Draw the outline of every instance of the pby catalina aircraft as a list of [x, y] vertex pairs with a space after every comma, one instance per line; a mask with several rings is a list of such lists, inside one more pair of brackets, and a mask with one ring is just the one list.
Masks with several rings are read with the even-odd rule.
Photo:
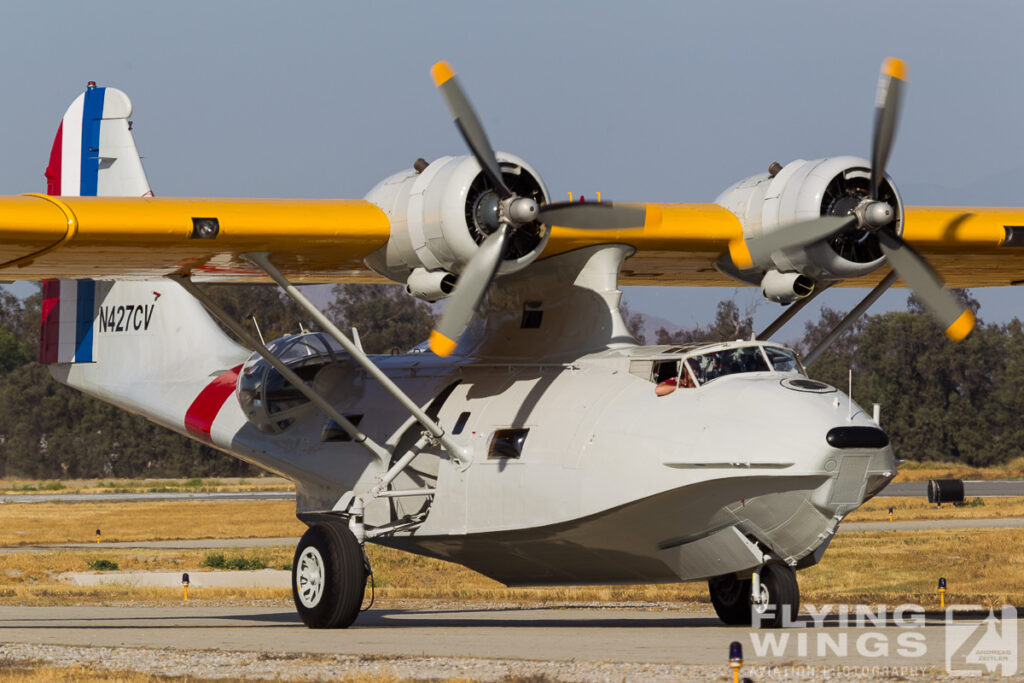
[[[853, 322], [897, 277], [914, 289], [951, 338], [961, 339], [973, 328], [973, 315], [946, 290], [935, 271], [956, 287], [1012, 284], [1021, 279], [1024, 209], [907, 207], [886, 172], [905, 75], [903, 62], [890, 59], [881, 70], [871, 161], [849, 156], [794, 161], [740, 181], [709, 204], [552, 203], [538, 172], [513, 154], [495, 153], [450, 66], [438, 62], [431, 73], [472, 155], [423, 161], [382, 181], [361, 201], [153, 198], [128, 126], [132, 104], [122, 91], [90, 85], [63, 116], [47, 170], [49, 193], [0, 197], [0, 279], [44, 281], [41, 358], [58, 380], [295, 481], [298, 517], [309, 525], [294, 554], [293, 595], [302, 620], [312, 628], [347, 627], [357, 617], [370, 568], [362, 547], [368, 541], [460, 563], [509, 585], [708, 581], [713, 605], [724, 623], [776, 625], [799, 605], [796, 571], [819, 562], [842, 519], [896, 476], [896, 461], [886, 433], [841, 391], [806, 376], [804, 359], [769, 338], [798, 308], [831, 284], [874, 288], [842, 325]], [[618, 284], [725, 285], [736, 281], [760, 286], [765, 296], [789, 307], [757, 338], [718, 344], [638, 346], [620, 318]], [[398, 355], [369, 357], [296, 289], [297, 282], [403, 282], [411, 295], [430, 301], [450, 297], [429, 344]], [[323, 330], [261, 343], [199, 290], [196, 282], [263, 282], [277, 282]], [[215, 318], [243, 339], [248, 349], [224, 336]]]

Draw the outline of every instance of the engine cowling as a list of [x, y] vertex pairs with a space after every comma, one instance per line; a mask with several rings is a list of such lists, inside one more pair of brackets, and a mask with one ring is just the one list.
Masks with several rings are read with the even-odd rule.
[[[752, 176], [729, 188], [716, 199], [716, 203], [732, 211], [741, 220], [746, 238], [757, 236], [787, 225], [826, 216], [847, 216], [869, 194], [870, 162], [850, 155], [809, 161], [800, 159], [789, 163], [775, 174], [767, 173]], [[778, 273], [798, 273], [817, 281], [839, 280], [858, 277], [872, 272], [885, 262], [876, 234], [852, 229], [819, 242], [774, 253], [770, 259]], [[902, 235], [903, 207], [898, 191], [887, 175], [882, 182], [879, 198], [895, 209], [895, 232]], [[744, 271], [722, 267], [724, 271], [744, 282], [759, 284], [770, 269], [762, 268]]]
[[[407, 283], [415, 270], [422, 281], [426, 274], [458, 274], [491, 231], [489, 218], [497, 209], [498, 195], [490, 188], [478, 162], [471, 156], [444, 156], [432, 162], [420, 171], [408, 169], [383, 180], [364, 197], [387, 213], [391, 227], [391, 235], [386, 246], [367, 257], [366, 262], [376, 272], [394, 281]], [[525, 269], [543, 250], [549, 236], [548, 227], [535, 221], [518, 231], [508, 246], [498, 270], [499, 276]], [[538, 173], [521, 158], [507, 153], [496, 153], [503, 177], [510, 190], [518, 196], [532, 198], [540, 205], [548, 202], [547, 190]], [[418, 288], [409, 289], [414, 295]]]

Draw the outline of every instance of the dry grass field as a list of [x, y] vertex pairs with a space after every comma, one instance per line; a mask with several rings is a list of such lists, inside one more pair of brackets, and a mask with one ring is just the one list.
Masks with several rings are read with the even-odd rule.
[[[845, 533], [836, 537], [821, 564], [800, 573], [802, 600], [816, 604], [938, 604], [934, 588], [940, 575], [949, 581], [948, 602], [993, 605], [1024, 603], [1024, 529], [989, 529], [928, 532]], [[376, 546], [367, 546], [374, 572], [376, 599], [384, 604], [397, 602], [539, 604], [622, 603], [658, 605], [708, 603], [704, 583], [622, 586], [509, 588], [460, 566]], [[97, 558], [116, 563], [121, 570], [199, 571], [210, 551], [73, 550], [50, 553], [0, 553], [0, 604], [52, 605], [57, 604], [182, 604], [181, 590], [126, 586], [79, 587], [60, 583], [58, 574], [70, 571], [86, 571]], [[264, 588], [192, 588], [189, 604], [244, 602], [288, 606], [291, 602], [289, 590]], [[281, 569], [290, 566], [294, 548], [278, 547], [221, 551], [227, 556], [258, 557], [269, 567]]]
[[[136, 502], [40, 503], [0, 505], [0, 546], [94, 542], [96, 528], [101, 529], [101, 540], [105, 542], [146, 541], [187, 539], [298, 537], [306, 527], [296, 519], [292, 501], [140, 501]], [[883, 521], [888, 519], [888, 507], [893, 505], [897, 521], [930, 519], [983, 519], [1005, 517], [1024, 517], [1024, 498], [989, 498], [965, 507], [944, 506], [939, 509], [920, 498], [875, 498], [849, 516], [848, 521]]]
[[38, 480], [0, 479], [0, 494], [106, 493], [173, 492], [240, 492], [263, 491], [291, 491], [295, 488], [290, 481], [278, 477], [269, 476], [256, 478], [158, 479], [96, 479]]
[[907, 461], [900, 465], [898, 474], [894, 481], [918, 482], [932, 479], [955, 478], [969, 480], [1015, 480], [1024, 479], [1024, 458], [1018, 458], [1003, 465], [981, 468], [975, 468], [960, 464], [929, 461], [917, 462]]
[[[954, 531], [854, 533], [839, 534], [820, 565], [801, 572], [801, 592], [806, 602], [889, 603], [934, 601], [934, 588], [940, 575], [949, 580], [951, 601], [997, 605], [1005, 602], [1024, 606], [1024, 529], [979, 529]], [[150, 501], [123, 503], [48, 503], [0, 505], [0, 546], [93, 542], [96, 527], [102, 530], [102, 541], [144, 541], [169, 539], [298, 537], [305, 528], [295, 517], [292, 501], [223, 502], [215, 501]], [[651, 603], [703, 603], [707, 601], [705, 584], [521, 588], [511, 589], [462, 567], [371, 545], [367, 549], [375, 571], [376, 597], [383, 601], [499, 602], [508, 604], [606, 602]], [[100, 547], [39, 553], [0, 553], [0, 604], [181, 603], [180, 591], [126, 586], [80, 587], [63, 584], [56, 577], [65, 571], [87, 571], [95, 560], [115, 562], [120, 570], [162, 570], [191, 571], [203, 569], [209, 550], [171, 550], [109, 549]], [[884, 521], [890, 504], [895, 508], [897, 520], [1024, 516], [1024, 499], [985, 499], [983, 504], [959, 508], [930, 506], [919, 498], [874, 499], [851, 516], [850, 521]], [[191, 591], [192, 603], [268, 601], [288, 606], [291, 597], [286, 589], [207, 589]], [[220, 551], [227, 557], [257, 558], [268, 568], [289, 568], [294, 550], [291, 546]]]
[[847, 522], [871, 522], [888, 521], [888, 507], [894, 508], [894, 521], [907, 521], [957, 519], [987, 519], [1024, 517], [1024, 498], [1011, 497], [1005, 498], [969, 498], [965, 506], [955, 506], [947, 504], [940, 507], [928, 503], [925, 498], [889, 498], [879, 497], [870, 500], [846, 518]]
[[301, 535], [306, 528], [295, 516], [295, 503], [291, 501], [141, 501], [135, 502], [40, 503], [0, 505], [0, 546], [94, 542], [96, 529], [101, 529], [101, 540], [107, 542], [167, 540], [174, 539], [295, 537]]

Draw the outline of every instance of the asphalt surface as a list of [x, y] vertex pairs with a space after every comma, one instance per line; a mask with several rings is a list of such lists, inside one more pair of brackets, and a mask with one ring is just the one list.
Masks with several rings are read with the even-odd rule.
[[[374, 609], [361, 615], [352, 628], [345, 630], [311, 630], [303, 627], [295, 611], [260, 608], [209, 608], [195, 605], [181, 608], [87, 607], [0, 607], [0, 642], [211, 650], [256, 650], [276, 653], [349, 654], [365, 656], [403, 656], [488, 657], [554, 661], [565, 660], [702, 664], [724, 664], [730, 641], [739, 640], [744, 645], [745, 665], [798, 659], [805, 664], [878, 665], [882, 645], [888, 648], [885, 665], [944, 666], [945, 631], [941, 615], [929, 617], [924, 625], [909, 628], [907, 623], [842, 627], [834, 617], [821, 628], [786, 629], [773, 632], [724, 627], [713, 614], [673, 611], [646, 611], [638, 609], [548, 608], [465, 610]], [[758, 646], [767, 635], [781, 636], [790, 634], [778, 655]], [[901, 657], [896, 650], [909, 633], [921, 644], [915, 657]], [[848, 642], [846, 656], [838, 656], [817, 642], [823, 636]], [[800, 638], [806, 639], [807, 656], [797, 652]], [[979, 623], [978, 614], [962, 623]]]

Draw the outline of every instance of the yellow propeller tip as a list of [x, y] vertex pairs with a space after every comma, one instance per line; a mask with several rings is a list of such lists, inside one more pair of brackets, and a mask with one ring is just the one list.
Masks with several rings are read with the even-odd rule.
[[431, 66], [431, 76], [436, 86], [440, 86], [455, 76], [455, 72], [451, 66], [447, 61], [440, 61]]
[[961, 341], [971, 332], [975, 325], [976, 319], [974, 315], [970, 309], [965, 309], [961, 315], [947, 329], [945, 333], [952, 341]]
[[731, 259], [736, 267], [741, 270], [744, 270], [752, 267], [753, 263], [751, 255], [745, 242], [741, 237], [730, 241], [728, 246]]
[[907, 68], [906, 63], [902, 60], [897, 58], [889, 57], [884, 61], [882, 72], [886, 75], [904, 81], [907, 79]]
[[429, 345], [432, 352], [439, 356], [445, 357], [450, 355], [455, 350], [457, 343], [436, 330], [432, 330], [429, 339]]

